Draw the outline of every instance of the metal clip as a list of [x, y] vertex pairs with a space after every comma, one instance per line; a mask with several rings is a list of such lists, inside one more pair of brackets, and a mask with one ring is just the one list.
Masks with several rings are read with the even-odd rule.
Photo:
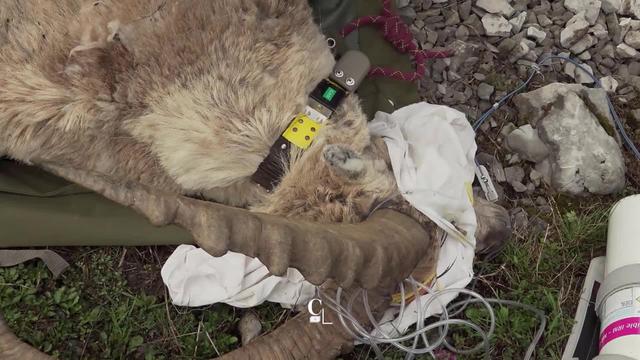
[[486, 199], [491, 202], [496, 202], [499, 198], [499, 196], [489, 174], [489, 173], [485, 166], [476, 164], [475, 171], [476, 176], [478, 179], [481, 187]]

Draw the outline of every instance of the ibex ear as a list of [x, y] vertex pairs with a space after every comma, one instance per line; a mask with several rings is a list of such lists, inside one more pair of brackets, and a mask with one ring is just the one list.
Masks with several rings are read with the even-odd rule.
[[325, 161], [336, 175], [340, 176], [344, 176], [351, 180], [355, 180], [361, 177], [365, 172], [365, 161], [355, 152], [344, 145], [331, 144], [324, 147], [323, 152], [323, 157]]

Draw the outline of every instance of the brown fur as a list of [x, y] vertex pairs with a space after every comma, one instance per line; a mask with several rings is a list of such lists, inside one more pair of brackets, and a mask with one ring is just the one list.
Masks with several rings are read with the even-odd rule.
[[[212, 200], [274, 214], [304, 217], [320, 221], [358, 222], [381, 199], [397, 195], [391, 171], [368, 134], [365, 117], [355, 96], [346, 101], [305, 154], [293, 154], [294, 160], [274, 194], [268, 194], [248, 180], [292, 117], [303, 108], [307, 95], [317, 82], [331, 72], [334, 61], [305, 1], [266, 0], [98, 1], [63, 0], [54, 2], [6, 0], [0, 7], [0, 20], [4, 25], [0, 46], [0, 153], [28, 163], [59, 163], [104, 173], [122, 181], [137, 181], [162, 190], [202, 196]], [[332, 151], [324, 150], [327, 144], [337, 144]]]

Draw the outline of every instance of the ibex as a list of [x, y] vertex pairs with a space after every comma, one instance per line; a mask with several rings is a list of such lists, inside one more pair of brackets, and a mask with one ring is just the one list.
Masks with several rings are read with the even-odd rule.
[[[305, 152], [293, 149], [280, 184], [270, 193], [249, 179], [294, 115], [300, 112], [312, 88], [330, 73], [335, 62], [305, 0], [162, 0], [32, 1], [4, 0], [0, 8], [0, 155], [45, 168], [141, 212], [157, 225], [176, 223], [190, 230], [198, 244], [216, 256], [230, 249], [260, 258], [274, 274], [282, 274], [289, 266], [299, 269], [308, 280], [319, 285], [330, 279], [345, 287], [387, 288], [412, 272], [419, 262], [433, 268], [437, 251], [434, 226], [400, 199], [382, 140], [369, 136], [366, 119], [355, 94], [346, 99]], [[304, 321], [293, 320], [288, 330], [300, 335], [296, 341], [272, 334], [268, 342], [258, 341], [241, 356], [280, 356], [307, 357], [323, 348], [322, 358], [336, 356], [350, 339], [344, 332], [322, 329], [316, 336]], [[478, 209], [480, 239], [504, 219], [504, 213], [481, 202], [484, 213]], [[1, 331], [9, 342], [0, 344], [0, 353], [19, 358], [45, 356], [29, 349], [22, 353], [18, 340]], [[392, 209], [372, 210], [388, 199]]]

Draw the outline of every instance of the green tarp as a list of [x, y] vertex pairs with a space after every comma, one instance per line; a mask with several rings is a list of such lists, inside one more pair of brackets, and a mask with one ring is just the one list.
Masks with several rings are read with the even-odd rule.
[[[121, 206], [87, 190], [35, 168], [0, 158], [0, 247], [66, 246], [81, 245], [99, 246], [114, 245], [124, 245], [128, 246], [191, 243], [192, 239], [186, 231], [174, 226], [154, 227], [143, 217], [128, 208]], [[399, 54], [383, 39], [379, 30], [372, 27], [363, 28], [347, 39], [342, 39], [336, 34], [347, 21], [357, 16], [376, 14], [381, 11], [381, 0], [311, 0], [316, 20], [327, 35], [338, 40], [338, 54], [349, 48], [358, 48], [369, 56], [372, 64], [390, 66], [405, 70], [411, 70], [411, 64], [407, 55]], [[387, 79], [366, 79], [358, 92], [370, 119], [377, 110], [391, 112], [395, 109], [418, 101], [417, 84]]]

